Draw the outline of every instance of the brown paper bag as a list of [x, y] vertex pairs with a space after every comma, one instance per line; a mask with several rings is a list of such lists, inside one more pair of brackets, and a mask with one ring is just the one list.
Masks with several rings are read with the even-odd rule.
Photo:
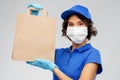
[[32, 61], [36, 58], [47, 59], [53, 61], [54, 59], [55, 42], [56, 34], [56, 22], [55, 18], [51, 17], [48, 17], [46, 12], [46, 15], [42, 16], [35, 16], [28, 14], [19, 14], [17, 15], [16, 28], [14, 43], [12, 59], [14, 60], [27, 61]]

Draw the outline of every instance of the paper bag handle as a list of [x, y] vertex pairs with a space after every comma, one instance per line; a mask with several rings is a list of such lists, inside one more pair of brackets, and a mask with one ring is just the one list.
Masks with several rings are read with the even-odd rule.
[[42, 11], [43, 15], [44, 16], [48, 17], [48, 11], [43, 9], [42, 10], [38, 10], [34, 8], [31, 7], [27, 9], [27, 14], [32, 15], [33, 15], [32, 12], [32, 11], [36, 11], [36, 14], [38, 14], [34, 16], [38, 16], [39, 12]]

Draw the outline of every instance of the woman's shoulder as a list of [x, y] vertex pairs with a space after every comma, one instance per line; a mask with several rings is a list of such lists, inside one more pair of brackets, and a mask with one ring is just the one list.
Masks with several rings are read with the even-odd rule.
[[89, 50], [88, 57], [94, 58], [97, 57], [95, 58], [100, 57], [101, 57], [101, 53], [100, 50], [92, 46]]
[[100, 50], [94, 47], [92, 47], [92, 51], [93, 49], [92, 53], [100, 56], [101, 54]]
[[88, 44], [86, 44], [90, 46], [89, 47], [84, 53], [86, 54], [83, 55], [89, 56], [87, 57], [92, 56], [94, 56], [92, 57], [97, 56], [101, 56], [100, 50], [93, 46], [94, 45]]
[[100, 53], [99, 49], [98, 49], [94, 47], [91, 48], [92, 52], [92, 53], [96, 53], [99, 54]]
[[57, 48], [56, 47], [55, 52], [62, 52], [66, 50], [66, 48]]
[[55, 54], [60, 54], [66, 51], [68, 51], [68, 48], [56, 48], [55, 50]]
[[100, 53], [99, 49], [98, 49], [91, 44], [89, 43], [84, 46], [85, 52], [85, 53], [90, 54], [100, 54]]

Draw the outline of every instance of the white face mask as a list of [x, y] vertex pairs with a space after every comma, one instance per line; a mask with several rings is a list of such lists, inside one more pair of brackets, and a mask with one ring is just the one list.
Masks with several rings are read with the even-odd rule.
[[67, 35], [74, 43], [79, 44], [80, 44], [84, 41], [88, 34], [88, 30], [87, 27], [83, 26], [79, 27], [74, 26], [70, 27], [68, 25], [67, 30]]

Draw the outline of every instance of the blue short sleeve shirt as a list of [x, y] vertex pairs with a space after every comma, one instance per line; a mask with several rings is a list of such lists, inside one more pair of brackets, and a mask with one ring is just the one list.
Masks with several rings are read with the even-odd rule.
[[[99, 65], [97, 72], [97, 74], [101, 73], [102, 72], [101, 59], [100, 52], [96, 49], [93, 47], [92, 47], [90, 43], [87, 44], [79, 48], [74, 49], [74, 50], [72, 53], [71, 50], [72, 46], [68, 48], [64, 48], [58, 49], [55, 50], [55, 63], [59, 68], [62, 72], [74, 80], [78, 80], [82, 71], [83, 68], [85, 64], [90, 63], [95, 63]], [[54, 74], [53, 78], [55, 78], [52, 80], [59, 80], [55, 74]]]

